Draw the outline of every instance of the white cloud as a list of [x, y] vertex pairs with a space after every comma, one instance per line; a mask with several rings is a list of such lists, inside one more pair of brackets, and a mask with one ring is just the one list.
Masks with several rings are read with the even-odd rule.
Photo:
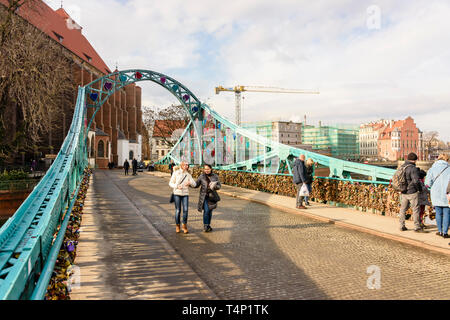
[[[205, 99], [225, 116], [234, 119], [234, 97], [232, 93], [213, 94], [216, 85], [259, 85], [306, 89], [320, 89], [321, 95], [245, 93], [243, 121], [299, 117], [307, 114], [309, 122], [364, 122], [380, 118], [397, 119], [412, 116], [421, 130], [438, 130], [443, 138], [450, 140], [450, 127], [448, 123], [450, 112], [450, 94], [448, 89], [450, 64], [450, 5], [446, 0], [426, 1], [398, 1], [380, 0], [375, 3], [368, 1], [267, 1], [190, 1], [168, 0], [164, 1], [132, 0], [119, 2], [111, 0], [65, 0], [65, 7], [78, 6], [84, 33], [111, 68], [119, 61], [119, 69], [144, 68], [166, 73], [188, 86], [200, 99]], [[175, 102], [168, 93], [143, 87], [144, 102], [155, 104], [169, 104]], [[367, 30], [367, 8], [374, 3], [381, 11], [381, 29]], [[59, 1], [48, 1], [54, 7], [59, 7]]]

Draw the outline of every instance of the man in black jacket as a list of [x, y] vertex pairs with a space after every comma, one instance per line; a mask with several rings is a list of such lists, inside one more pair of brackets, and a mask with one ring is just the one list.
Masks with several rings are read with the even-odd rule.
[[130, 165], [127, 159], [126, 158], [123, 166], [125, 171], [125, 175], [128, 175], [128, 172]]
[[416, 162], [418, 158], [415, 153], [410, 153], [407, 158], [403, 166], [405, 166], [405, 176], [407, 184], [407, 190], [401, 193], [400, 205], [401, 204], [399, 217], [400, 227], [400, 231], [406, 231], [407, 229], [405, 225], [405, 214], [408, 208], [411, 207], [413, 211], [413, 216], [415, 227], [415, 232], [424, 232], [424, 231], [420, 224], [420, 215], [419, 194], [422, 189], [419, 179], [419, 168], [416, 167]]
[[300, 196], [300, 191], [304, 183], [308, 182], [307, 181], [306, 167], [304, 162], [305, 160], [305, 155], [300, 155], [298, 159], [295, 161], [294, 166], [292, 171], [293, 177], [293, 181], [297, 186], [297, 190], [296, 207], [299, 209], [308, 209], [303, 205], [304, 197], [305, 196]]
[[138, 164], [136, 159], [134, 158], [133, 157], [132, 164], [133, 175], [137, 175], [137, 166]]

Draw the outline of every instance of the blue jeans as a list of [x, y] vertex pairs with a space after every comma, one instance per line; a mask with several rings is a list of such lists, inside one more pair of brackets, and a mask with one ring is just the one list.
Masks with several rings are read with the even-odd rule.
[[448, 234], [448, 231], [450, 223], [450, 208], [448, 207], [442, 207], [436, 206], [434, 207], [436, 214], [436, 221], [438, 229], [439, 232], [443, 234]]
[[207, 197], [204, 202], [203, 208], [204, 210], [203, 215], [203, 219], [204, 225], [210, 225], [211, 221], [212, 215], [213, 210], [210, 210], [208, 204]]
[[181, 204], [183, 207], [183, 224], [187, 224], [188, 214], [188, 202], [189, 196], [184, 196], [174, 195], [175, 205], [175, 221], [178, 226], [180, 223]]

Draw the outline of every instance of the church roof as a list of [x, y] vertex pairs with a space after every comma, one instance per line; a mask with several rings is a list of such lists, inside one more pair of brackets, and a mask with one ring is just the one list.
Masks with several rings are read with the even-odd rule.
[[96, 136], [109, 136], [109, 135], [105, 133], [105, 132], [98, 128], [97, 127], [95, 132]]
[[[97, 69], [104, 74], [112, 73], [109, 68], [82, 33], [82, 29], [67, 13], [62, 7], [55, 11], [41, 0], [32, 1], [28, 1], [20, 7], [17, 13], [31, 24], [51, 38], [58, 42], [63, 46], [81, 59]], [[0, 4], [4, 6], [8, 6], [9, 0], [0, 0]]]
[[118, 130], [118, 140], [127, 140], [127, 139], [124, 133], [119, 129]]

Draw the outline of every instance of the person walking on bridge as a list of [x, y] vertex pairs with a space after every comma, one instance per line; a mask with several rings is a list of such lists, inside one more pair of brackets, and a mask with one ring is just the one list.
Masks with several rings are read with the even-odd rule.
[[125, 159], [125, 161], [123, 165], [125, 173], [125, 175], [128, 175], [128, 172], [130, 165], [127, 159]]
[[293, 176], [293, 182], [297, 185], [297, 189], [296, 206], [299, 209], [307, 209], [304, 205], [303, 207], [304, 196], [300, 196], [300, 191], [303, 185], [307, 183], [307, 178], [305, 163], [304, 164], [305, 159], [305, 155], [301, 154], [299, 157], [295, 162], [294, 165], [292, 172]]
[[181, 205], [183, 209], [183, 213], [182, 228], [184, 233], [187, 234], [188, 232], [187, 226], [188, 216], [189, 192], [189, 186], [193, 187], [197, 186], [195, 181], [190, 174], [188, 170], [189, 166], [186, 162], [180, 162], [180, 169], [174, 171], [169, 183], [169, 185], [173, 190], [175, 206], [175, 214], [176, 232], [180, 234], [180, 223]]
[[221, 186], [218, 175], [212, 172], [212, 167], [208, 164], [204, 164], [204, 172], [200, 175], [195, 184], [195, 188], [201, 187], [200, 189], [198, 205], [198, 211], [201, 212], [203, 211], [204, 232], [212, 232], [211, 224], [212, 214], [213, 210], [217, 208], [217, 204], [220, 198], [216, 190], [220, 190]]
[[425, 183], [426, 185], [431, 187], [430, 193], [431, 195], [431, 201], [436, 213], [436, 221], [438, 229], [438, 235], [442, 236], [445, 238], [449, 238], [448, 231], [450, 223], [450, 209], [447, 197], [448, 188], [450, 181], [450, 172], [449, 157], [445, 154], [441, 154], [436, 162], [432, 166], [427, 173]]

